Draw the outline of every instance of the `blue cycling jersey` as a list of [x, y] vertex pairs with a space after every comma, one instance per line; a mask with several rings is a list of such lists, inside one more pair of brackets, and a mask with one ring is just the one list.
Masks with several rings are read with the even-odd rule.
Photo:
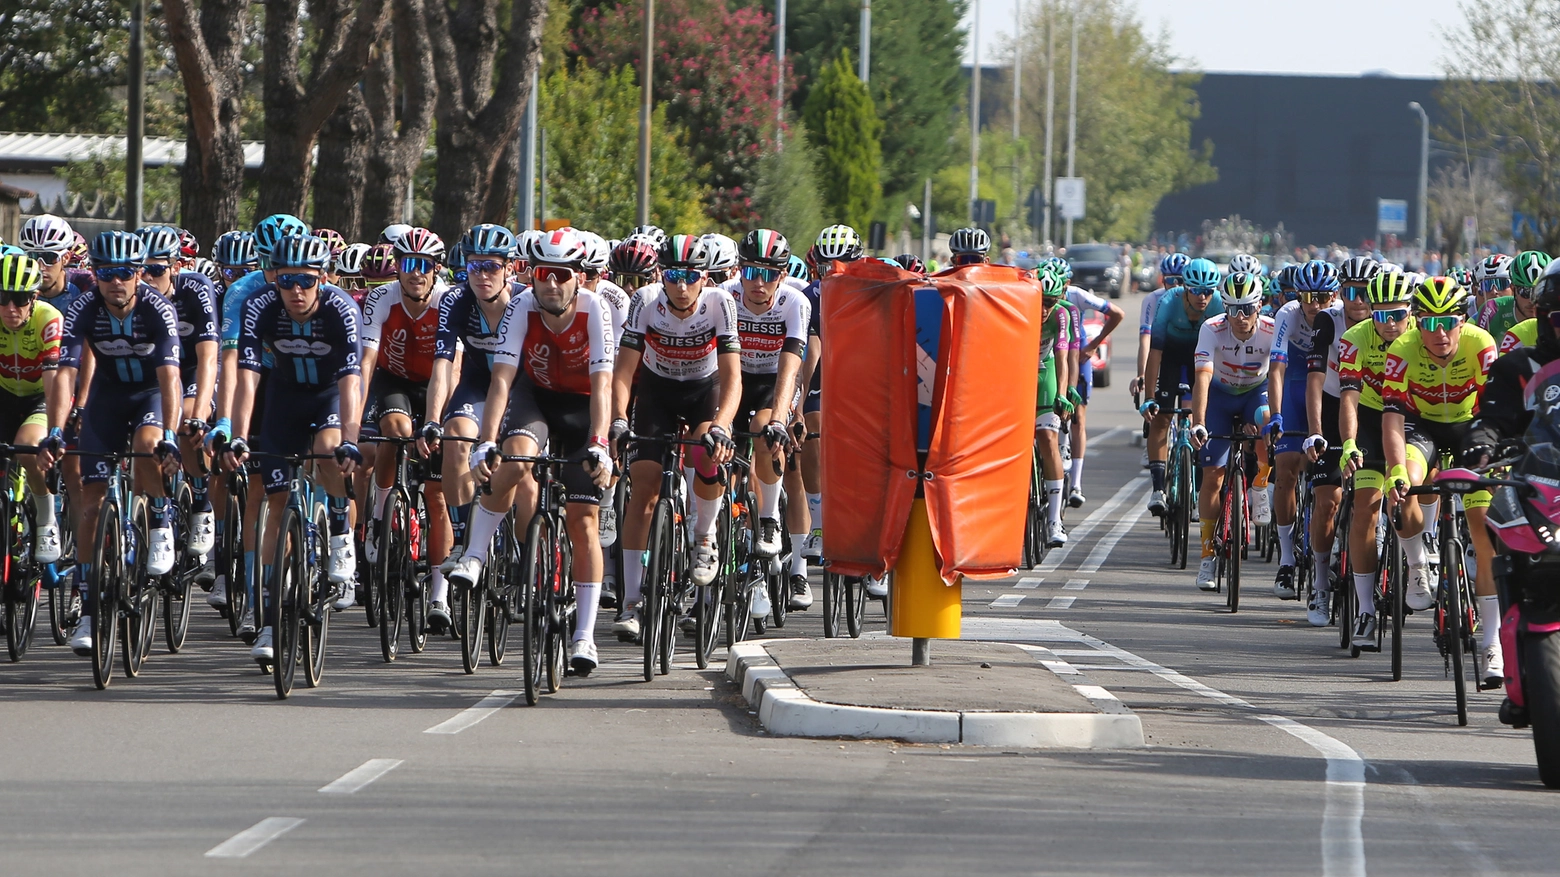
[[1151, 349], [1163, 350], [1169, 347], [1195, 347], [1202, 323], [1211, 317], [1224, 313], [1222, 297], [1217, 293], [1213, 295], [1200, 318], [1194, 321], [1187, 314], [1184, 304], [1184, 288], [1177, 287], [1166, 291], [1161, 297], [1156, 309], [1151, 331]]
[[[457, 378], [457, 383], [486, 389], [490, 381], [493, 356], [499, 345], [499, 325], [491, 325], [483, 313], [474, 293], [463, 283], [450, 289], [440, 298], [435, 353], [436, 358], [453, 361], [459, 348], [465, 350], [461, 371]], [[511, 302], [526, 288], [523, 284], [510, 282]]]
[[[310, 318], [300, 323], [293, 319], [274, 290], [268, 289], [261, 295], [251, 297], [245, 308], [238, 348], [240, 368], [251, 371], [270, 368], [270, 381], [309, 387], [333, 386], [343, 376], [361, 373], [361, 339], [357, 306], [345, 292], [330, 284], [321, 284], [317, 307]], [[274, 352], [275, 365], [265, 365], [262, 361], [266, 349]]]
[[250, 297], [266, 290], [270, 287], [262, 271], [255, 270], [234, 281], [226, 289], [222, 301], [220, 344], [222, 350], [236, 349], [241, 331], [245, 305]]
[[197, 363], [197, 344], [204, 341], [219, 341], [216, 311], [216, 289], [210, 279], [200, 272], [186, 271], [176, 275], [168, 299], [175, 309], [180, 340], [181, 371], [187, 374], [193, 371]]
[[93, 385], [109, 382], [138, 389], [157, 386], [157, 369], [164, 365], [179, 366], [179, 341], [176, 315], [172, 305], [149, 285], [140, 284], [135, 303], [123, 318], [114, 315], [99, 294], [95, 292], [79, 296], [65, 316], [60, 366], [80, 368], [83, 347], [89, 345], [97, 361]]

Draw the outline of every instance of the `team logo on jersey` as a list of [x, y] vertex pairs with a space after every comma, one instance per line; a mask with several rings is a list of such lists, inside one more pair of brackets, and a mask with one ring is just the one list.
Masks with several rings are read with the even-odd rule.
[[275, 350], [290, 356], [301, 357], [306, 356], [323, 357], [329, 355], [332, 349], [331, 344], [315, 339], [296, 337], [292, 338], [278, 339], [272, 343]]
[[1401, 357], [1389, 355], [1384, 366], [1384, 377], [1389, 380], [1394, 380], [1401, 377], [1406, 373], [1407, 367], [1407, 361]]
[[157, 349], [155, 344], [148, 342], [137, 344], [126, 338], [118, 337], [94, 345], [94, 349], [101, 355], [112, 357], [122, 357], [135, 356], [142, 357], [149, 356]]

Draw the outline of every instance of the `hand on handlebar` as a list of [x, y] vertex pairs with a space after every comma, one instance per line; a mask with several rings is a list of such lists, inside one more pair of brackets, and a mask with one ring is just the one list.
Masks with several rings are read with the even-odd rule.
[[1190, 438], [1195, 448], [1201, 449], [1209, 440], [1209, 433], [1206, 427], [1201, 424], [1194, 424], [1190, 430]]

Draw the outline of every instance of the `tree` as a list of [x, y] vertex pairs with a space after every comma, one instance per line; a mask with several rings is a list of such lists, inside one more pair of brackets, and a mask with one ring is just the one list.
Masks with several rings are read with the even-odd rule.
[[[86, 159], [69, 161], [61, 171], [68, 192], [82, 196], [87, 199], [101, 198], [110, 204], [124, 198], [126, 191], [126, 165], [123, 146], [117, 145], [90, 154]], [[179, 169], [170, 165], [143, 169], [143, 201], [148, 210], [158, 204], [173, 206], [180, 204], [181, 179]], [[182, 212], [179, 220], [184, 224]]]
[[1504, 239], [1512, 224], [1512, 195], [1502, 186], [1503, 166], [1494, 158], [1470, 158], [1440, 167], [1429, 182], [1427, 192], [1429, 222], [1432, 228], [1439, 226], [1448, 238], [1443, 249], [1450, 255], [1471, 253], [1479, 244], [1479, 239], [1468, 240], [1463, 237], [1464, 217], [1474, 217], [1477, 237], [1485, 241]]
[[857, 76], [848, 51], [842, 50], [835, 62], [824, 67], [808, 98], [803, 114], [810, 142], [818, 154], [817, 170], [826, 211], [831, 219], [863, 229], [870, 223], [881, 199], [881, 153], [879, 141], [883, 125], [876, 115], [868, 89]]
[[455, 3], [427, 2], [425, 16], [435, 60], [435, 73], [438, 85], [436, 142], [439, 159], [433, 197], [432, 230], [452, 241], [479, 220], [502, 222], [512, 215], [491, 196], [497, 166], [506, 149], [512, 152], [540, 57], [542, 35], [547, 13], [547, 0], [511, 0], [506, 34], [499, 26], [499, 0], [459, 0]]
[[[545, 79], [539, 98], [540, 126], [548, 132], [549, 158], [547, 173], [551, 214], [568, 218], [575, 226], [593, 230], [610, 237], [624, 237], [635, 224], [637, 139], [623, 134], [634, 129], [639, 108], [639, 92], [633, 70], [626, 67], [612, 74], [604, 74], [583, 65], [572, 74], [564, 67]], [[656, 107], [652, 121], [651, 222], [673, 230], [699, 230], [703, 225], [700, 187], [681, 132], [666, 120], [666, 106]]]
[[0, 11], [0, 130], [56, 132], [107, 132], [117, 109], [122, 119], [112, 88], [123, 85], [126, 78], [124, 62], [130, 6], [128, 0], [9, 0]]
[[[661, 0], [657, 4], [656, 41], [652, 93], [655, 104], [667, 106], [667, 119], [687, 132], [693, 161], [702, 171], [708, 190], [706, 212], [717, 222], [736, 230], [752, 226], [751, 196], [758, 162], [774, 138], [778, 107], [774, 95], [776, 68], [772, 47], [774, 22], [767, 12], [757, 7], [730, 8], [725, 0]], [[625, 2], [613, 8], [586, 9], [570, 50], [603, 73], [640, 64], [643, 5]]]
[[260, 175], [259, 213], [303, 213], [308, 199], [316, 140], [322, 126], [366, 70], [370, 52], [389, 17], [390, 0], [322, 0], [309, 6], [309, 22], [313, 43], [307, 71], [301, 67], [304, 25], [300, 0], [266, 0], [264, 27], [265, 156]]
[[385, 45], [370, 67], [364, 81], [364, 92], [372, 128], [367, 165], [367, 183], [359, 240], [373, 239], [384, 226], [402, 221], [406, 209], [407, 189], [429, 145], [437, 90], [432, 43], [424, 22], [427, 11], [425, 0], [395, 0], [392, 44]]
[[372, 131], [372, 122], [361, 86], [350, 89], [320, 130], [316, 158], [317, 173], [313, 190], [312, 225], [317, 228], [329, 228], [339, 231], [350, 240], [362, 240], [363, 211], [367, 188], [367, 163]]
[[163, 0], [163, 13], [186, 93], [186, 151], [181, 190], [181, 221], [199, 240], [208, 242], [239, 225], [240, 193], [243, 185], [244, 163], [242, 133], [243, 50], [247, 18], [247, 0], [203, 0], [197, 18], [193, 0]]
[[757, 168], [757, 182], [753, 191], [752, 205], [757, 225], [778, 230], [787, 236], [794, 251], [803, 253], [827, 223], [815, 169], [818, 164], [816, 152], [812, 147], [804, 123], [793, 124], [783, 147], [774, 149], [764, 155]]
[[1553, 4], [1532, 0], [1468, 0], [1460, 5], [1465, 19], [1463, 26], [1448, 30], [1444, 37], [1447, 78], [1441, 89], [1440, 103], [1459, 120], [1458, 130], [1446, 133], [1445, 139], [1460, 140], [1471, 147], [1489, 150], [1500, 157], [1504, 187], [1516, 195], [1511, 206], [1531, 219], [1518, 242], [1521, 247], [1560, 253], [1560, 115], [1560, 94], [1555, 85], [1560, 75], [1560, 15]]

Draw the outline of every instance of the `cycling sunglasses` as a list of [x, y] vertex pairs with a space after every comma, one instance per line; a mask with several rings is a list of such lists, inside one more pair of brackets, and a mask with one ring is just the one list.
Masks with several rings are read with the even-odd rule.
[[26, 307], [34, 301], [36, 296], [35, 292], [22, 291], [18, 290], [0, 290], [0, 304], [7, 304], [22, 308]]
[[1330, 302], [1334, 296], [1334, 292], [1324, 291], [1302, 291], [1297, 294], [1299, 302], [1313, 304]]
[[107, 266], [95, 268], [93, 273], [97, 280], [106, 282], [114, 280], [125, 281], [130, 280], [136, 276], [138, 268], [130, 266]]
[[1509, 289], [1512, 285], [1510, 278], [1490, 278], [1479, 281], [1480, 290], [1487, 292], [1492, 291], [1503, 291]]
[[485, 274], [502, 272], [505, 267], [505, 262], [497, 260], [468, 260], [465, 270], [468, 275], [472, 273]]
[[1450, 332], [1457, 328], [1463, 320], [1462, 316], [1454, 315], [1441, 315], [1437, 316], [1423, 316], [1418, 318], [1417, 322], [1420, 332], [1432, 333], [1440, 331]]
[[143, 267], [143, 271], [147, 276], [155, 278], [160, 278], [174, 268], [170, 265], [149, 263]]
[[741, 276], [743, 280], [756, 281], [767, 283], [778, 280], [782, 273], [780, 269], [760, 266], [746, 265], [741, 267]]
[[278, 274], [276, 284], [281, 289], [292, 289], [296, 287], [300, 287], [305, 290], [314, 288], [320, 282], [320, 278], [314, 275], [306, 274], [286, 273], [288, 274]]
[[618, 273], [613, 275], [613, 281], [619, 286], [628, 291], [635, 291], [653, 282], [649, 276], [642, 275]]
[[1353, 286], [1349, 287], [1344, 287], [1340, 292], [1343, 299], [1350, 301], [1361, 301], [1368, 300], [1368, 293], [1366, 287], [1362, 286]]
[[433, 272], [437, 266], [433, 260], [421, 257], [402, 257], [399, 263], [399, 270], [403, 273], [429, 274]]
[[1376, 310], [1372, 310], [1372, 318], [1377, 323], [1394, 323], [1406, 320], [1409, 316], [1409, 309], [1405, 307], [1392, 309]]
[[674, 269], [664, 269], [662, 275], [663, 281], [668, 284], [691, 285], [699, 281], [703, 275], [703, 271], [696, 269]]
[[389, 279], [377, 279], [375, 280], [365, 280], [365, 288], [372, 289], [384, 286], [393, 281]]
[[1209, 298], [1215, 294], [1215, 290], [1210, 288], [1202, 288], [1186, 287], [1185, 290], [1188, 295], [1193, 295], [1202, 298]]
[[1258, 310], [1260, 306], [1256, 304], [1234, 304], [1226, 306], [1226, 313], [1236, 316], [1245, 317], [1249, 317], [1255, 314]]
[[1514, 287], [1512, 290], [1513, 295], [1524, 300], [1531, 300], [1536, 294], [1536, 288], [1532, 287]]
[[52, 266], [58, 263], [65, 257], [65, 253], [61, 252], [39, 250], [27, 251], [28, 257], [45, 265]]
[[219, 271], [223, 277], [230, 281], [248, 273], [253, 269], [247, 266], [219, 266]]
[[574, 269], [564, 267], [545, 265], [537, 265], [532, 268], [532, 275], [534, 280], [539, 282], [545, 280], [562, 284], [574, 278], [575, 274]]

